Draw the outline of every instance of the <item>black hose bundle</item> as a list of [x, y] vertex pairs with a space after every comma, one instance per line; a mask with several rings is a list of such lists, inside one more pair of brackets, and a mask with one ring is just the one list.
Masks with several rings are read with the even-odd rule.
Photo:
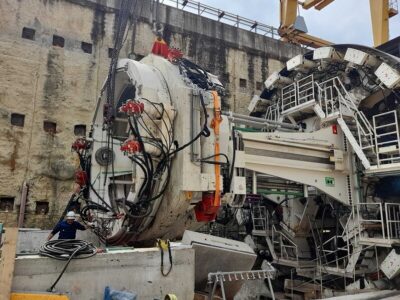
[[67, 261], [59, 276], [47, 291], [52, 292], [54, 288], [62, 276], [70, 262], [73, 258], [78, 259], [83, 259], [88, 258], [94, 256], [97, 252], [96, 248], [90, 243], [86, 241], [82, 240], [68, 239], [63, 240], [55, 240], [49, 241], [42, 245], [39, 251], [40, 255], [49, 257], [54, 259]]

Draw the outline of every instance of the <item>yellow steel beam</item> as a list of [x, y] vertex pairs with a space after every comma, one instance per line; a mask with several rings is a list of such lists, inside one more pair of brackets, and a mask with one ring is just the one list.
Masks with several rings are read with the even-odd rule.
[[315, 6], [315, 9], [320, 10], [321, 10], [327, 6], [328, 5], [335, 1], [336, 0], [326, 0], [322, 1]]
[[376, 47], [388, 41], [389, 39], [389, 0], [370, 0], [370, 7], [373, 33], [374, 45]]
[[314, 36], [304, 33], [294, 29], [289, 29], [285, 31], [280, 31], [280, 34], [282, 38], [282, 40], [291, 42], [293, 43], [305, 45], [309, 47], [316, 48], [317, 48], [334, 44], [330, 42]]
[[280, 0], [280, 19], [281, 25], [280, 23], [280, 28], [287, 28], [295, 23], [297, 15], [297, 7], [298, 3], [297, 0]]
[[297, 33], [293, 36], [289, 38], [290, 40], [309, 47], [316, 48], [332, 45], [332, 43], [323, 39], [304, 33], [298, 32], [300, 33]]
[[302, 5], [303, 8], [305, 9], [309, 9], [313, 7], [318, 4], [318, 3], [322, 1], [323, 0], [306, 0]]
[[[324, 46], [331, 45], [332, 43], [328, 41], [303, 33], [292, 28], [296, 20], [297, 14], [297, 10], [298, 0], [280, 0], [280, 6], [281, 24], [279, 29], [279, 33], [283, 40], [289, 41], [294, 43], [301, 44], [311, 47], [316, 48]], [[335, 0], [307, 0], [301, 5], [307, 9], [314, 6], [317, 8], [317, 5], [321, 9], [327, 5], [333, 2]]]
[[320, 10], [324, 8], [328, 5], [335, 1], [336, 0], [307, 0], [302, 3], [302, 7], [305, 9], [309, 9], [313, 7], [318, 10]]

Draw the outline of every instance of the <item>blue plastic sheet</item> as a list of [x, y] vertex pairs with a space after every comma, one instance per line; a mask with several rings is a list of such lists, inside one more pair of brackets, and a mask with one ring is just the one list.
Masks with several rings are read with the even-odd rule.
[[104, 300], [137, 300], [137, 294], [133, 292], [124, 291], [120, 291], [114, 290], [107, 286], [105, 289], [104, 296]]

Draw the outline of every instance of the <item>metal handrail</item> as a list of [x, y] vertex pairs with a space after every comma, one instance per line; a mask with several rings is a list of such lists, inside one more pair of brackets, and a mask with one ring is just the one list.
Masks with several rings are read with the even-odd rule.
[[[318, 90], [320, 108], [325, 107], [325, 112], [327, 115], [337, 113], [341, 116], [343, 115], [343, 110], [342, 106], [346, 107], [349, 111], [353, 112], [357, 128], [358, 142], [361, 149], [375, 149], [376, 146], [375, 141], [375, 130], [366, 117], [363, 112], [359, 111], [357, 106], [354, 101], [352, 96], [347, 91], [339, 77], [334, 77], [319, 83], [315, 83]], [[367, 138], [368, 144], [363, 146], [363, 137]], [[333, 95], [335, 90], [337, 96]], [[328, 94], [330, 94], [331, 98], [328, 98]], [[323, 99], [325, 103], [322, 103]]]
[[[375, 149], [377, 157], [378, 166], [383, 162], [391, 161], [392, 162], [400, 159], [400, 139], [398, 122], [397, 117], [397, 112], [394, 110], [390, 111], [379, 114], [373, 116], [373, 121], [375, 144]], [[381, 158], [380, 153], [379, 147], [381, 147], [388, 144], [396, 144], [397, 152], [394, 157], [392, 154], [389, 158]], [[393, 119], [393, 121], [386, 124], [377, 126], [377, 119], [384, 119], [386, 122], [391, 116]], [[393, 139], [381, 141], [381, 137], [389, 136], [394, 135], [397, 137]], [[380, 131], [381, 132], [385, 129], [389, 130], [390, 127], [390, 132], [377, 133]]]
[[[278, 235], [280, 247], [281, 250], [280, 255], [281, 259], [283, 256], [283, 250], [285, 250], [285, 252], [287, 248], [292, 249], [296, 250], [295, 251], [296, 260], [298, 260], [298, 246], [284, 233], [280, 231], [277, 231], [275, 225], [272, 225], [272, 242], [276, 241], [275, 240], [275, 233], [279, 234]], [[283, 238], [290, 244], [284, 244]], [[289, 258], [288, 254], [287, 256], [286, 254], [286, 258]]]
[[[344, 103], [349, 109], [353, 109], [360, 117], [368, 129], [368, 134], [372, 135], [373, 133], [373, 128], [372, 126], [364, 114], [360, 111], [359, 111], [357, 106], [354, 102], [352, 98], [353, 98], [347, 91], [345, 87], [339, 77], [335, 77], [334, 79], [338, 82], [342, 90], [347, 97], [347, 100], [343, 95], [339, 89], [338, 90], [339, 94], [343, 97]], [[347, 104], [351, 104], [351, 108], [348, 106], [347, 105]]]
[[276, 39], [280, 38], [277, 28], [248, 18], [242, 17], [226, 11], [207, 5], [201, 3], [201, 2], [190, 0], [160, 0], [160, 3], [170, 6], [176, 7], [176, 8], [194, 13], [200, 16], [207, 15], [212, 17], [216, 19], [216, 21], [235, 26], [239, 28]]
[[[383, 210], [382, 203], [368, 203], [364, 202], [366, 203], [360, 203], [356, 204], [357, 214], [357, 220], [359, 231], [359, 236], [362, 237], [361, 230], [362, 230], [361, 221], [380, 223], [381, 224], [382, 234], [382, 238], [386, 240], [386, 236], [384, 227]], [[361, 218], [360, 220], [360, 212], [359, 210], [360, 206], [367, 206], [369, 205], [374, 205], [378, 207], [379, 209], [380, 217], [381, 215], [380, 219], [365, 219]]]
[[265, 119], [267, 120], [278, 121], [280, 113], [279, 108], [279, 104], [274, 104], [269, 106], [268, 105], [265, 115]]
[[282, 88], [281, 93], [281, 107], [283, 112], [289, 109], [308, 102], [315, 100], [314, 87], [314, 78], [312, 74]]
[[[255, 205], [253, 206], [252, 207], [252, 215], [253, 225], [253, 229], [256, 230], [266, 231], [268, 227], [267, 213], [266, 208], [265, 206]], [[261, 224], [258, 222], [261, 221]], [[260, 228], [261, 226], [261, 230]]]
[[[400, 203], [385, 203], [385, 213], [386, 219], [387, 235], [389, 240], [394, 239], [400, 239]], [[395, 214], [394, 219], [392, 219], [392, 216], [391, 212]], [[392, 234], [394, 230], [398, 234], [394, 235]], [[393, 210], [390, 209], [390, 207], [393, 207]]]
[[287, 110], [298, 105], [298, 97], [297, 86], [296, 82], [286, 86], [282, 88], [281, 93], [281, 98], [282, 112]]
[[[281, 113], [287, 112], [291, 109], [301, 108], [302, 104], [311, 102], [316, 100], [318, 104], [314, 106], [314, 110], [322, 119], [327, 118], [341, 118], [338, 122], [344, 126], [341, 122], [346, 123], [345, 118], [352, 118], [354, 125], [354, 130], [347, 128], [346, 135], [349, 131], [353, 136], [351, 142], [366, 169], [371, 168], [371, 162], [379, 167], [381, 163], [392, 163], [399, 162], [400, 158], [400, 139], [399, 126], [397, 120], [397, 116], [395, 111], [383, 113], [373, 116], [373, 126], [363, 112], [358, 109], [358, 104], [357, 99], [348, 92], [339, 77], [333, 77], [320, 83], [314, 81], [313, 74], [300, 80], [294, 82], [286, 86], [281, 89], [280, 105]], [[397, 147], [398, 153], [391, 152], [390, 154], [380, 153], [379, 146], [396, 143]], [[394, 114], [394, 121], [388, 124], [376, 126], [376, 118], [389, 115]], [[390, 141], [379, 141], [380, 138], [396, 134], [397, 138]], [[386, 127], [395, 127], [388, 132], [380, 133], [376, 130], [381, 130]], [[317, 91], [317, 97], [315, 100], [315, 87]], [[272, 115], [272, 107], [268, 113]], [[366, 153], [363, 151], [370, 151]]]
[[298, 104], [301, 104], [310, 101], [315, 100], [314, 89], [314, 75], [312, 74], [308, 76], [301, 79], [296, 82], [297, 86], [297, 94]]
[[[333, 262], [337, 262], [336, 263], [337, 268], [339, 268], [339, 261], [343, 260], [347, 257], [349, 260], [350, 254], [349, 238], [346, 240], [344, 240], [344, 236], [348, 236], [349, 232], [349, 223], [353, 216], [353, 212], [351, 212], [348, 217], [345, 226], [343, 227], [343, 231], [341, 235], [337, 236], [333, 236], [319, 246], [317, 246], [317, 250], [322, 250], [322, 252], [330, 254], [330, 255], [338, 253], [340, 251], [347, 251], [347, 255], [339, 258], [335, 256], [335, 259], [331, 261], [325, 261], [325, 262], [320, 265], [322, 266], [320, 267], [325, 266]], [[324, 249], [324, 245], [333, 240], [340, 238], [341, 238], [346, 242], [346, 247], [340, 247], [332, 251], [329, 251]], [[321, 258], [317, 257], [315, 261], [319, 262]]]
[[[300, 285], [299, 285], [295, 287], [300, 287], [305, 285], [308, 283], [315, 282], [315, 278], [311, 279], [312, 280], [302, 282]], [[370, 245], [372, 246], [368, 246], [359, 251], [355, 252], [352, 253], [355, 254], [359, 252], [365, 251], [373, 247], [376, 249], [376, 245], [374, 246]], [[319, 268], [321, 273], [322, 267], [323, 268], [327, 267], [325, 266], [316, 266], [314, 267], [315, 271]], [[321, 274], [320, 280], [322, 284], [324, 278], [325, 277]], [[325, 283], [329, 282], [330, 281], [336, 280], [336, 278], [334, 278], [328, 281], [325, 281]], [[325, 278], [330, 276], [332, 275], [328, 274], [324, 276], [326, 277]], [[311, 261], [315, 261], [319, 258], [317, 258]], [[377, 265], [377, 270], [379, 270], [379, 268]], [[321, 292], [322, 290], [322, 286], [321, 284]]]

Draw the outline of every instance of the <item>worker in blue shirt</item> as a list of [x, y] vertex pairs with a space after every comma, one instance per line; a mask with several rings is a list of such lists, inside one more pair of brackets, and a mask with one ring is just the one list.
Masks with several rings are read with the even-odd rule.
[[76, 237], [76, 231], [79, 230], [85, 230], [90, 227], [91, 227], [92, 224], [84, 225], [80, 224], [79, 222], [75, 221], [75, 214], [73, 211], [69, 211], [66, 216], [66, 220], [62, 221], [57, 224], [49, 235], [47, 239], [48, 241], [55, 237], [53, 236], [59, 232], [59, 236], [58, 239], [75, 239]]

